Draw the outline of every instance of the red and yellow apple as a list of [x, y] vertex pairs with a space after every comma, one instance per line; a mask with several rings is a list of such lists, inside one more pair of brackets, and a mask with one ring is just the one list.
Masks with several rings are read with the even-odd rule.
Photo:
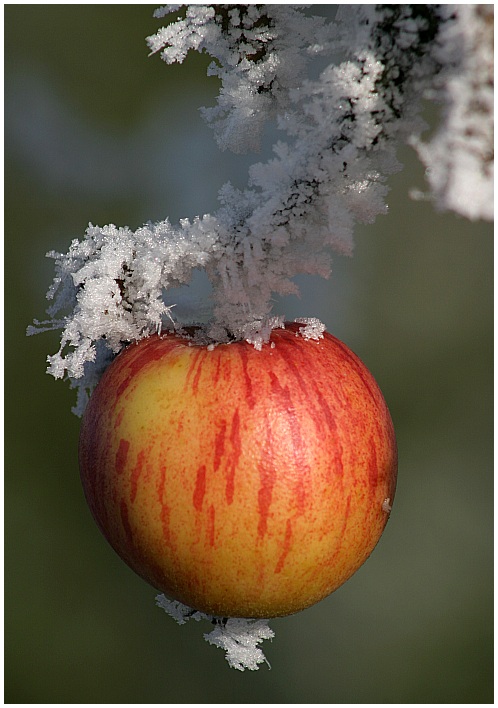
[[326, 332], [321, 340], [306, 339], [300, 335], [301, 324], [286, 324], [285, 329], [276, 329], [260, 352], [245, 340], [211, 347], [195, 345], [176, 334], [149, 337], [127, 347], [109, 366], [92, 395], [82, 422], [79, 452], [81, 476], [86, 498], [100, 529], [113, 548], [134, 571], [167, 596], [207, 614], [226, 617], [273, 617], [295, 613], [323, 599], [349, 578], [367, 559], [383, 532], [395, 491], [398, 458], [392, 421], [379, 387], [363, 363], [341, 342]]

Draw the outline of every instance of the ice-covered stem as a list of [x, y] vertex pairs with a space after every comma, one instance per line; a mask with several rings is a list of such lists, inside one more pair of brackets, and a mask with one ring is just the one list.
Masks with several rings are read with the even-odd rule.
[[[350, 254], [355, 221], [372, 222], [376, 215], [385, 212], [386, 176], [399, 168], [389, 138], [417, 129], [413, 121], [402, 123], [404, 104], [433, 79], [435, 62], [425, 58], [442, 19], [432, 9], [420, 10], [417, 6], [352, 8], [343, 12], [338, 25], [314, 27], [322, 42], [307, 45], [307, 54], [330, 52], [335, 38], [335, 50], [342, 44], [351, 59], [337, 66], [332, 63], [319, 79], [294, 88], [286, 75], [283, 81], [280, 74], [296, 64], [283, 55], [300, 46], [295, 37], [302, 39], [303, 16], [300, 10], [278, 6], [249, 6], [252, 25], [245, 19], [245, 6], [220, 6], [188, 6], [185, 17], [148, 40], [154, 52], [163, 47], [163, 56], [168, 62], [183, 59], [189, 47], [212, 52], [220, 63], [215, 70], [223, 81], [219, 99], [231, 97], [232, 105], [225, 100], [215, 127], [221, 146], [232, 147], [226, 135], [246, 135], [247, 122], [240, 117], [258, 115], [251, 128], [261, 130], [262, 120], [270, 114], [270, 107], [286, 107], [279, 124], [289, 134], [289, 142], [275, 146], [276, 158], [265, 165], [255, 165], [250, 172], [250, 188], [241, 192], [226, 184], [219, 194], [223, 205], [217, 215], [220, 248], [206, 267], [214, 286], [216, 339], [222, 324], [234, 337], [247, 336], [247, 326], [266, 321], [273, 292], [285, 294], [295, 291], [291, 278], [301, 272], [329, 275], [331, 249]], [[272, 65], [270, 74], [260, 69], [264, 58]], [[267, 110], [260, 108], [260, 93], [265, 95]], [[246, 34], [239, 28], [245, 24]]]
[[[74, 241], [67, 254], [50, 254], [56, 259], [56, 277], [48, 296], [54, 302], [42, 327], [63, 329], [60, 351], [49, 359], [49, 371], [58, 378], [66, 374], [80, 392], [78, 410], [108, 362], [124, 345], [172, 322], [179, 327], [168, 289], [189, 282], [194, 268], [204, 268], [213, 286], [213, 316], [206, 333], [216, 342], [245, 337], [259, 346], [283, 317], [271, 314], [272, 295], [296, 292], [292, 278], [299, 273], [329, 275], [331, 253], [351, 254], [355, 224], [371, 222], [386, 210], [387, 177], [400, 168], [394, 153], [399, 140], [419, 141], [423, 123], [419, 118], [421, 99], [441, 100], [445, 108], [444, 129], [433, 138], [434, 153], [420, 145], [421, 156], [432, 168], [429, 177], [440, 208], [454, 208], [461, 213], [488, 218], [491, 214], [492, 172], [492, 48], [489, 7], [483, 6], [441, 5], [340, 5], [335, 22], [305, 16], [301, 6], [261, 5], [187, 6], [184, 14], [148, 40], [152, 52], [160, 51], [167, 62], [182, 61], [190, 49], [208, 52], [215, 58], [210, 71], [222, 80], [218, 105], [205, 113], [221, 147], [240, 151], [258, 144], [265, 122], [276, 117], [284, 139], [274, 146], [274, 159], [251, 166], [247, 188], [239, 191], [227, 183], [219, 191], [220, 207], [214, 214], [172, 225], [166, 220], [137, 229], [90, 226], [82, 242]], [[317, 79], [306, 78], [312, 56], [326, 57], [328, 64]], [[181, 6], [168, 6], [155, 13], [177, 12]], [[470, 183], [478, 175], [477, 188]]]
[[[254, 165], [250, 172], [250, 187], [241, 193], [227, 186], [220, 192], [224, 207], [219, 213], [221, 250], [207, 266], [214, 288], [216, 321], [225, 323], [234, 336], [245, 336], [247, 321], [265, 321], [272, 293], [286, 294], [293, 291], [292, 277], [299, 273], [329, 275], [331, 251], [351, 253], [355, 222], [372, 222], [378, 214], [385, 213], [386, 177], [398, 169], [393, 138], [401, 138], [418, 133], [423, 125], [417, 120], [420, 99], [441, 66], [431, 50], [440, 25], [451, 20], [451, 14], [428, 6], [347, 6], [339, 10], [338, 24], [333, 27], [337, 46], [342, 45], [349, 59], [338, 65], [331, 63], [316, 82], [304, 82], [298, 89], [288, 88], [284, 103], [290, 107], [280, 116], [280, 127], [288, 133], [289, 141], [275, 145], [275, 159], [265, 164]], [[250, 91], [245, 100], [250, 102]]]

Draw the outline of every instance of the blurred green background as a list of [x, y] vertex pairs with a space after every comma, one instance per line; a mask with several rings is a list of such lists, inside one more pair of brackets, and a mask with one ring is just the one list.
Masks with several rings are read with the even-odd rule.
[[[152, 17], [154, 5], [6, 5], [5, 10], [6, 129], [5, 256], [5, 428], [6, 628], [5, 701], [18, 703], [492, 703], [493, 298], [492, 226], [436, 213], [430, 204], [408, 199], [410, 187], [424, 188], [423, 169], [408, 148], [399, 152], [407, 168], [391, 180], [390, 214], [357, 231], [354, 258], [336, 258], [331, 281], [301, 277], [302, 297], [276, 304], [288, 317], [317, 316], [366, 361], [383, 389], [397, 429], [400, 462], [397, 497], [387, 529], [375, 552], [355, 576], [329, 598], [301, 614], [272, 622], [277, 637], [263, 647], [272, 667], [242, 674], [228, 668], [222, 652], [202, 641], [210, 626], [194, 623], [180, 627], [154, 605], [155, 592], [129, 570], [105, 543], [90, 516], [81, 491], [77, 462], [78, 420], [71, 412], [75, 393], [44, 373], [46, 356], [59, 348], [56, 332], [25, 338], [26, 326], [35, 318], [43, 319], [54, 264], [43, 255], [51, 249], [66, 251], [72, 238], [81, 238], [88, 223], [139, 226], [143, 221], [190, 216], [217, 209], [216, 191], [227, 179], [243, 187], [249, 164], [266, 156], [235, 157], [218, 151], [196, 108], [213, 104], [218, 84], [205, 76], [207, 57], [191, 56], [184, 66], [167, 67], [157, 56], [148, 58], [144, 38], [162, 25]], [[330, 6], [315, 6], [316, 13], [330, 11]]]

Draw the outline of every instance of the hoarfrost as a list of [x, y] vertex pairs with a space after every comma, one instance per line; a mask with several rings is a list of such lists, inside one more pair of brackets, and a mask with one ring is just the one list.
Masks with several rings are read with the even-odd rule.
[[[301, 84], [311, 57], [324, 51], [324, 45], [329, 46], [335, 30], [335, 25], [326, 25], [324, 17], [307, 17], [301, 12], [302, 5], [228, 5], [202, 6], [187, 6], [184, 19], [180, 18], [147, 39], [152, 53], [160, 51], [162, 59], [168, 63], [182, 62], [189, 50], [205, 51], [215, 60], [208, 69], [208, 74], [220, 78], [222, 85], [216, 107], [201, 109], [205, 119], [212, 125], [219, 147], [239, 153], [258, 149], [265, 122], [287, 108], [289, 101], [288, 90]], [[167, 6], [154, 14], [160, 18], [169, 10]]]
[[[57, 378], [67, 377], [78, 392], [78, 414], [109, 361], [127, 344], [166, 327], [182, 330], [181, 308], [175, 310], [170, 289], [189, 283], [195, 270], [204, 270], [212, 285], [212, 317], [205, 327], [203, 342], [208, 344], [246, 338], [259, 349], [285, 318], [272, 312], [273, 296], [298, 292], [293, 277], [302, 273], [329, 277], [332, 254], [351, 255], [356, 223], [370, 223], [386, 212], [387, 178], [402, 167], [396, 159], [396, 144], [403, 140], [414, 143], [428, 168], [428, 181], [438, 208], [452, 209], [471, 218], [492, 218], [493, 161], [492, 156], [492, 5], [340, 5], [334, 22], [306, 15], [302, 5], [168, 5], [155, 12], [157, 18], [173, 13], [184, 13], [147, 40], [152, 53], [159, 52], [166, 62], [181, 62], [191, 50], [209, 53], [214, 59], [208, 71], [222, 80], [217, 105], [203, 110], [221, 148], [239, 152], [257, 148], [266, 121], [276, 121], [284, 138], [275, 144], [273, 158], [250, 167], [247, 188], [239, 190], [228, 183], [220, 188], [218, 211], [173, 225], [167, 220], [135, 229], [90, 225], [82, 241], [73, 241], [67, 254], [53, 253], [56, 275], [48, 294], [50, 319], [28, 330], [62, 328], [60, 350], [48, 358], [48, 371]], [[420, 117], [422, 97], [442, 103], [443, 119], [440, 130], [425, 145], [420, 138], [425, 125]], [[310, 58], [319, 54], [326, 65], [318, 78], [310, 79]]]
[[382, 507], [381, 505], [382, 511], [383, 511], [387, 514], [390, 514], [392, 507], [390, 503], [390, 498], [386, 498], [382, 503]]
[[311, 339], [318, 340], [323, 338], [323, 333], [325, 330], [325, 325], [321, 321], [316, 318], [296, 318], [294, 322], [305, 325], [300, 328], [297, 334], [302, 337], [306, 339]]
[[161, 594], [156, 597], [156, 604], [168, 613], [179, 624], [185, 624], [190, 618], [196, 621], [207, 620], [216, 626], [210, 633], [204, 634], [204, 638], [211, 644], [223, 649], [226, 653], [225, 657], [230, 667], [242, 671], [246, 669], [257, 670], [262, 662], [269, 664], [263, 652], [258, 646], [264, 639], [271, 639], [275, 636], [273, 631], [268, 624], [268, 620], [261, 619], [227, 618], [216, 617], [199, 612], [177, 601], [169, 600], [165, 595]]
[[274, 638], [274, 632], [270, 629], [266, 620], [250, 620], [234, 618], [230, 618], [225, 622], [217, 623], [215, 629], [210, 633], [203, 635], [209, 643], [226, 650], [226, 659], [231, 667], [242, 671], [246, 669], [257, 670], [260, 664], [265, 662], [269, 664], [263, 652], [257, 645], [266, 639]]
[[443, 68], [436, 81], [442, 102], [442, 121], [434, 136], [426, 142], [417, 139], [413, 141], [421, 159], [427, 168], [426, 174], [437, 208], [441, 210], [452, 210], [470, 219], [493, 219], [494, 203], [494, 64], [493, 41], [494, 5], [467, 5], [458, 5], [455, 21], [443, 25], [436, 51]]

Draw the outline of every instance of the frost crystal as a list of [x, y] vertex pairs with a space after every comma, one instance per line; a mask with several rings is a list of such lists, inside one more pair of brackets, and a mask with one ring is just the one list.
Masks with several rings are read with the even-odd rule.
[[257, 670], [259, 664], [265, 662], [269, 664], [261, 649], [257, 645], [266, 639], [274, 638], [274, 633], [269, 627], [266, 620], [251, 620], [230, 618], [225, 622], [219, 622], [211, 633], [203, 635], [209, 643], [226, 650], [226, 659], [231, 668], [235, 668], [242, 671], [246, 669]]
[[[492, 218], [493, 162], [492, 5], [340, 5], [334, 22], [306, 15], [303, 5], [167, 5], [155, 12], [157, 18], [176, 12], [172, 22], [147, 39], [151, 53], [159, 52], [167, 63], [183, 61], [189, 51], [207, 52], [214, 58], [208, 72], [222, 80], [217, 105], [203, 110], [221, 148], [239, 152], [257, 148], [265, 123], [275, 120], [283, 138], [275, 144], [272, 159], [251, 166], [247, 188], [239, 190], [228, 183], [220, 188], [218, 211], [172, 226], [167, 220], [136, 229], [90, 226], [82, 241], [73, 241], [67, 254], [48, 254], [55, 259], [56, 276], [48, 294], [50, 320], [38, 324], [38, 329], [62, 328], [60, 351], [49, 357], [49, 372], [57, 378], [66, 376], [79, 391], [77, 412], [82, 413], [88, 395], [112, 357], [130, 342], [166, 327], [181, 328], [184, 321], [170, 289], [189, 283], [195, 270], [203, 269], [212, 286], [211, 317], [203, 333], [206, 344], [246, 338], [259, 349], [284, 318], [272, 312], [273, 296], [298, 292], [293, 277], [302, 273], [329, 276], [332, 253], [352, 254], [355, 224], [370, 223], [386, 211], [387, 178], [401, 168], [396, 158], [396, 144], [403, 140], [414, 143], [428, 168], [428, 182], [438, 206], [474, 218]], [[442, 103], [442, 126], [425, 145], [420, 138], [424, 125], [419, 114], [423, 97]], [[319, 55], [326, 68], [313, 79], [310, 58]]]
[[239, 618], [224, 618], [214, 617], [197, 611], [177, 601], [171, 601], [161, 594], [156, 597], [156, 604], [167, 612], [179, 624], [185, 624], [189, 619], [210, 621], [216, 628], [203, 636], [211, 644], [223, 649], [226, 653], [225, 657], [230, 667], [242, 671], [246, 669], [257, 670], [260, 664], [265, 662], [269, 665], [264, 653], [258, 646], [263, 640], [274, 638], [274, 632], [269, 628], [267, 620], [259, 620]]
[[318, 340], [323, 338], [323, 333], [325, 330], [325, 326], [316, 318], [297, 318], [294, 321], [299, 324], [303, 324], [304, 326], [300, 328], [297, 334], [302, 337], [306, 339], [311, 339]]

